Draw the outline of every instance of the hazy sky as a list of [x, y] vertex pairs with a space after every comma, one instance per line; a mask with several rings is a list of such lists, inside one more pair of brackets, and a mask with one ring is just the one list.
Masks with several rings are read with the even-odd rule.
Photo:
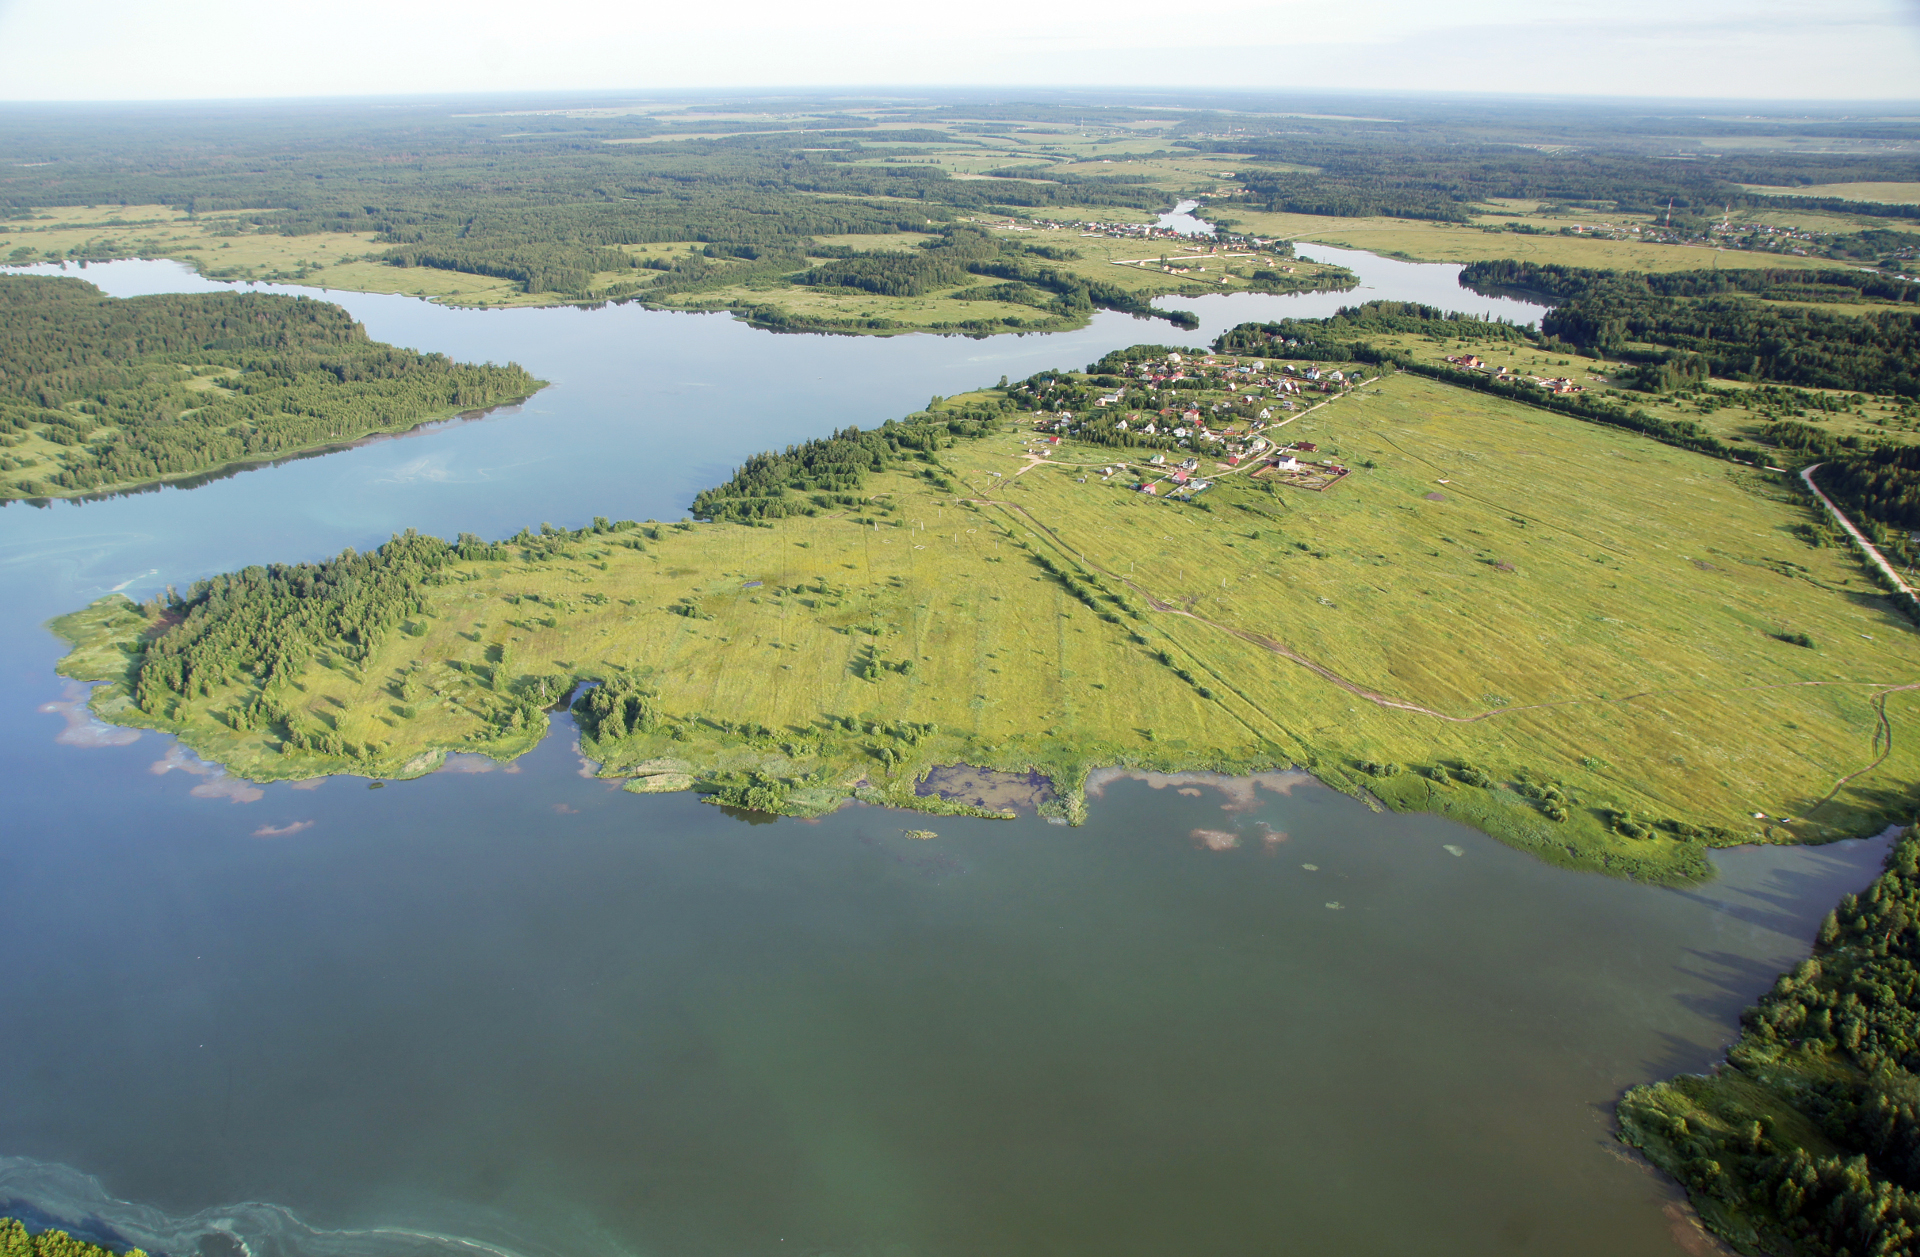
[[1123, 0], [981, 0], [935, 5], [876, 0], [680, 0], [329, 0], [315, 7], [276, 0], [0, 0], [0, 99], [145, 99], [551, 89], [633, 90], [780, 85], [983, 85], [1390, 89], [1771, 99], [1920, 99], [1920, 0], [1277, 0], [1224, 0], [1192, 5]]

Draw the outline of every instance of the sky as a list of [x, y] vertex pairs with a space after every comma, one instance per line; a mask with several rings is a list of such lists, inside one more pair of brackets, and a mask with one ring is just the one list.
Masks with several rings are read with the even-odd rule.
[[1133, 0], [975, 0], [949, 5], [901, 4], [894, 0], [734, 0], [667, 4], [654, 0], [334, 0], [316, 7], [261, 0], [0, 0], [0, 100], [133, 100], [560, 90], [629, 91], [860, 85], [1333, 89], [1821, 101], [1920, 99], [1920, 0], [1293, 0], [1221, 0], [1186, 6]]

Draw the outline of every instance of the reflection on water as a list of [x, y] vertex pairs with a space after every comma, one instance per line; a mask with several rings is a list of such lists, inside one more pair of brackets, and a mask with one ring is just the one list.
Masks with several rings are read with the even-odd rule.
[[1161, 214], [1156, 221], [1156, 226], [1175, 231], [1183, 235], [1211, 235], [1216, 233], [1213, 225], [1195, 216], [1192, 211], [1199, 207], [1199, 202], [1194, 200], [1181, 200], [1172, 211]]
[[[1623, 1255], [1669, 1253], [1666, 1188], [1612, 1151], [1608, 1104], [1629, 1083], [1710, 1064], [1731, 1037], [1737, 1012], [1798, 956], [1833, 900], [1868, 881], [1883, 845], [1730, 852], [1715, 886], [1674, 893], [1553, 869], [1436, 818], [1384, 816], [1289, 773], [1256, 784], [1192, 775], [1105, 779], [1084, 828], [851, 809], [811, 823], [726, 814], [683, 795], [637, 796], [581, 775], [567, 726], [505, 772], [465, 757], [434, 776], [373, 791], [354, 779], [260, 786], [229, 779], [162, 738], [101, 731], [51, 670], [59, 650], [41, 622], [116, 587], [140, 599], [215, 571], [375, 545], [400, 528], [502, 535], [543, 520], [574, 526], [596, 515], [671, 518], [748, 452], [895, 415], [994, 377], [1087, 362], [1152, 330], [1112, 314], [1073, 334], [992, 339], [771, 337], [730, 320], [637, 309], [461, 311], [391, 296], [333, 293], [380, 338], [465, 359], [519, 360], [555, 385], [522, 410], [161, 493], [1, 512], [0, 751], [9, 769], [0, 849], [0, 1133], [0, 1197], [95, 1234], [183, 1254], [428, 1255], [464, 1245], [521, 1253], [1144, 1253], [1289, 1250], [1357, 1253]], [[1375, 293], [1491, 312], [1440, 268], [1302, 248], [1352, 265]], [[1201, 297], [1202, 339], [1243, 318], [1326, 312], [1363, 294]], [[109, 292], [215, 288], [168, 262], [88, 267]]]

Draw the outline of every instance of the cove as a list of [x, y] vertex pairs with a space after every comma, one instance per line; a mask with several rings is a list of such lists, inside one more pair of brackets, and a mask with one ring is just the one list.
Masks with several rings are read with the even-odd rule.
[[[1092, 358], [1169, 329], [1107, 314], [1075, 333], [996, 339], [774, 337], [728, 319], [637, 308], [461, 311], [392, 296], [330, 293], [381, 339], [470, 359], [515, 359], [556, 385], [522, 408], [181, 489], [1, 511], [0, 730], [11, 804], [0, 840], [0, 1094], [0, 1197], [10, 1208], [171, 1253], [468, 1253], [476, 1243], [514, 1254], [1351, 1252], [1649, 1254], [1672, 1252], [1672, 1192], [1613, 1145], [1608, 1108], [1626, 1084], [1709, 1065], [1732, 1036], [1735, 1014], [1801, 953], [1833, 900], [1871, 879], [1882, 843], [1728, 852], [1715, 885], [1669, 892], [1553, 869], [1436, 817], [1382, 815], [1311, 783], [1239, 797], [1202, 784], [1111, 781], [1080, 829], [847, 810], [814, 823], [747, 824], [684, 796], [634, 796], [581, 774], [568, 722], [515, 766], [386, 785], [249, 786], [208, 771], [162, 739], [97, 729], [51, 670], [60, 648], [39, 624], [116, 587], [137, 598], [212, 572], [375, 545], [400, 528], [493, 535], [597, 515], [672, 518], [749, 452], [906, 412], [933, 394]], [[1435, 269], [1302, 246], [1353, 267], [1375, 294], [1531, 318], [1538, 308], [1487, 304]], [[1195, 344], [1244, 319], [1328, 313], [1360, 293], [1197, 298]], [[173, 263], [112, 263], [75, 272], [120, 295], [203, 284]]]

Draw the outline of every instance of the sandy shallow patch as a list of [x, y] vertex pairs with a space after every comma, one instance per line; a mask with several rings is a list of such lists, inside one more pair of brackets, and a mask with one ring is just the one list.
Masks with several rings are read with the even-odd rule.
[[43, 704], [36, 710], [46, 714], [57, 714], [63, 717], [66, 727], [55, 736], [55, 742], [64, 745], [87, 748], [128, 745], [142, 736], [140, 730], [109, 725], [96, 718], [88, 707], [92, 687], [79, 682], [69, 682], [64, 690], [62, 699]]
[[202, 761], [190, 751], [176, 744], [169, 749], [164, 757], [149, 768], [157, 776], [177, 770], [205, 779], [188, 791], [192, 797], [214, 799], [223, 798], [235, 803], [252, 803], [264, 797], [264, 790], [243, 780], [228, 776], [221, 766]]

